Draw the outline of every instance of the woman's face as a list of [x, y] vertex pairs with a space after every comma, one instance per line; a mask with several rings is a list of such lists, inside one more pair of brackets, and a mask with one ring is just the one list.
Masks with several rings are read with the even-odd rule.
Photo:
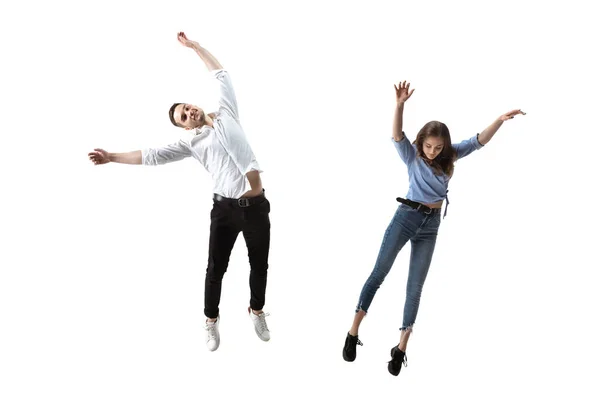
[[424, 139], [423, 144], [423, 152], [429, 160], [435, 159], [441, 152], [443, 150], [444, 144], [443, 138], [439, 137], [435, 137], [429, 136]]

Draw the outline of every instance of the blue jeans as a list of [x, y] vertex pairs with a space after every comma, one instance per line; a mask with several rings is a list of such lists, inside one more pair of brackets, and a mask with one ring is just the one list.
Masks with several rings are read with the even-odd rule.
[[374, 269], [365, 283], [362, 289], [356, 311], [362, 310], [367, 312], [375, 295], [391, 268], [399, 252], [407, 242], [411, 240], [411, 252], [404, 310], [402, 330], [411, 329], [415, 321], [419, 306], [422, 289], [430, 266], [436, 242], [438, 229], [441, 221], [440, 210], [433, 211], [429, 216], [401, 203], [385, 233]]

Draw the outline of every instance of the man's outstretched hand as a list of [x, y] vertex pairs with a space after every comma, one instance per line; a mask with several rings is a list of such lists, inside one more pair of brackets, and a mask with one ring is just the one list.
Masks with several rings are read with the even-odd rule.
[[96, 165], [98, 165], [105, 164], [110, 162], [109, 153], [104, 150], [99, 148], [95, 148], [93, 152], [88, 153], [88, 156], [91, 161]]
[[184, 32], [180, 32], [177, 34], [177, 38], [180, 43], [185, 46], [193, 49], [197, 49], [199, 47], [199, 43], [194, 41], [189, 40], [186, 36]]

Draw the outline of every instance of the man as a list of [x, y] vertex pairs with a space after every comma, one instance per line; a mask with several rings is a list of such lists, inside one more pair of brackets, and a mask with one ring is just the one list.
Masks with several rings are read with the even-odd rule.
[[180, 32], [177, 39], [181, 44], [195, 51], [213, 74], [220, 85], [219, 111], [207, 114], [200, 108], [191, 104], [176, 103], [169, 109], [169, 118], [174, 125], [190, 131], [190, 137], [164, 147], [141, 150], [125, 153], [109, 153], [99, 148], [89, 153], [90, 160], [97, 165], [112, 162], [131, 164], [158, 165], [181, 160], [191, 156], [198, 160], [212, 176], [214, 192], [210, 231], [208, 267], [206, 271], [205, 288], [206, 342], [210, 351], [214, 351], [219, 347], [220, 339], [218, 327], [220, 318], [219, 307], [222, 280], [227, 268], [231, 252], [240, 230], [246, 242], [251, 269], [250, 276], [251, 299], [248, 311], [258, 336], [265, 342], [271, 338], [265, 319], [266, 315], [262, 310], [265, 302], [270, 234], [270, 204], [265, 196], [260, 177], [261, 171], [250, 146], [240, 125], [235, 94], [228, 74], [214, 56], [196, 42], [188, 39], [184, 33]]

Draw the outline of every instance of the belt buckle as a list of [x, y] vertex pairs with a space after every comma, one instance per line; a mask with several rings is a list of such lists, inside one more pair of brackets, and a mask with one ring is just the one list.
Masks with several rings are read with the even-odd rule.
[[244, 207], [248, 207], [252, 204], [250, 204], [250, 199], [246, 198], [239, 198], [237, 202], [239, 207], [246, 208]]
[[[433, 209], [424, 205], [420, 203], [419, 204], [418, 208], [417, 206], [417, 211], [423, 212], [424, 214], [428, 215], [432, 213]], [[423, 208], [428, 208], [429, 210], [429, 212], [423, 211], [420, 210]]]

